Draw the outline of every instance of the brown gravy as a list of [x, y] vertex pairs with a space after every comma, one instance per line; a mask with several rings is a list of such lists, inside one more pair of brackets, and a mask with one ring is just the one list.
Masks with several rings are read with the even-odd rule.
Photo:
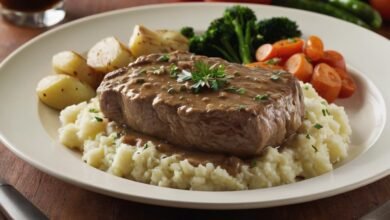
[[196, 151], [192, 151], [185, 148], [175, 146], [165, 141], [143, 134], [134, 131], [126, 128], [123, 140], [124, 143], [135, 146], [142, 146], [151, 141], [155, 145], [157, 150], [164, 154], [171, 155], [176, 154], [181, 159], [187, 159], [189, 163], [195, 166], [201, 165], [205, 165], [208, 163], [212, 163], [216, 166], [219, 166], [227, 171], [230, 175], [234, 176], [239, 173], [242, 165], [248, 163], [243, 160], [239, 158], [234, 156], [230, 156], [222, 154], [211, 153]]

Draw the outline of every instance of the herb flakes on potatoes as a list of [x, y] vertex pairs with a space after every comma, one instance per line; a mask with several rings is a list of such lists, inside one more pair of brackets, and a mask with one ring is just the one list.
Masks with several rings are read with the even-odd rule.
[[130, 62], [134, 60], [133, 56], [126, 46], [124, 45], [118, 40], [114, 37], [108, 37], [103, 39], [94, 45], [89, 51], [87, 55], [87, 64], [94, 69], [100, 72], [107, 73], [121, 67], [127, 66]]
[[67, 75], [60, 74], [56, 75], [50, 75], [43, 78], [38, 84], [36, 91], [40, 100], [45, 104], [53, 108], [60, 110], [70, 105], [76, 104], [85, 101], [89, 100], [96, 96], [96, 92], [92, 87], [87, 84], [83, 83], [76, 78]]
[[88, 66], [85, 58], [75, 52], [71, 51], [63, 51], [54, 55], [52, 59], [52, 66], [56, 73], [60, 74], [64, 74], [75, 77], [88, 84], [92, 87], [96, 89], [100, 83], [104, 74], [98, 73]]
[[188, 40], [181, 34], [179, 32], [163, 30], [153, 31], [141, 25], [136, 25], [134, 28], [133, 33], [129, 41], [129, 48], [132, 54], [137, 57], [154, 53], [166, 53], [178, 50], [184, 51], [188, 51]]

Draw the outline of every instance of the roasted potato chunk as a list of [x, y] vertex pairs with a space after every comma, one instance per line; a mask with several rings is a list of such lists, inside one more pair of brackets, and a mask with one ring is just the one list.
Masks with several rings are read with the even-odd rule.
[[166, 53], [171, 52], [177, 50], [188, 51], [188, 40], [178, 32], [172, 31], [163, 30], [155, 31], [150, 30], [145, 27], [141, 25], [136, 25], [134, 28], [133, 33], [129, 41], [129, 48], [133, 55], [136, 57], [153, 53]]
[[87, 55], [87, 64], [94, 69], [100, 72], [107, 73], [121, 67], [127, 66], [130, 62], [134, 60], [133, 56], [126, 46], [124, 45], [118, 40], [114, 37], [107, 37], [94, 45], [89, 51]]
[[97, 72], [87, 65], [85, 58], [75, 52], [71, 51], [64, 51], [54, 55], [52, 59], [52, 66], [56, 73], [60, 74], [64, 74], [76, 77], [82, 81], [88, 84], [92, 87], [96, 89], [100, 83], [103, 77], [103, 74]]
[[97, 95], [94, 89], [86, 83], [83, 83], [78, 79], [67, 75], [59, 74], [57, 75], [50, 75], [43, 78], [38, 84], [36, 91], [39, 98], [43, 103], [51, 107], [59, 110], [64, 108], [70, 105], [76, 104], [90, 99]]
[[188, 51], [189, 49], [189, 42], [187, 38], [185, 37], [180, 33], [176, 31], [164, 30], [156, 30], [156, 32], [160, 35], [163, 40], [164, 44], [168, 47], [170, 51], [169, 52], [177, 50], [184, 51]]

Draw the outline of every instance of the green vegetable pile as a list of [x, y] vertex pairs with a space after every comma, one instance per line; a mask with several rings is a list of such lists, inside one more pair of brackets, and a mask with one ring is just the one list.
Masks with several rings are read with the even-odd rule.
[[312, 11], [324, 14], [342, 19], [356, 24], [366, 28], [379, 28], [382, 23], [382, 19], [379, 13], [366, 3], [362, 1], [356, 0], [273, 0], [271, 4], [277, 5], [295, 8]]
[[295, 22], [283, 17], [277, 17], [258, 21], [254, 11], [247, 7], [237, 5], [228, 8], [224, 11], [223, 16], [212, 21], [207, 30], [202, 35], [195, 35], [193, 28], [189, 27], [182, 28], [181, 33], [190, 40], [190, 51], [196, 54], [214, 57], [221, 57], [231, 62], [248, 64], [253, 61], [255, 56], [255, 51], [261, 44], [268, 43], [272, 43], [279, 40], [288, 38], [301, 36], [301, 32]]

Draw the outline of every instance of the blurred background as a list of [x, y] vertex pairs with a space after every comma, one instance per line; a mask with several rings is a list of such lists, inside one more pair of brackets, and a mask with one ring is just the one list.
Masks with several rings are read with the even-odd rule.
[[[203, 0], [206, 2], [240, 2], [260, 4], [266, 4], [294, 8], [311, 11], [331, 16], [348, 21], [373, 30], [374, 30], [390, 39], [390, 0], [244, 0], [240, 1], [236, 0]], [[193, 2], [200, 0], [189, 0]]]
[[[149, 4], [163, 3], [186, 2], [238, 2], [274, 5], [311, 11], [339, 18], [377, 32], [389, 38], [390, 8], [390, 0], [240, 0], [148, 0], [144, 1], [140, 0], [113, 0], [109, 1], [99, 0], [33, 0], [0, 0], [1, 12], [4, 19], [11, 23], [23, 26], [36, 27], [49, 27], [55, 25], [60, 22], [64, 22], [97, 13], [116, 9]], [[42, 12], [51, 12], [45, 14]], [[65, 17], [65, 10], [67, 13]]]

